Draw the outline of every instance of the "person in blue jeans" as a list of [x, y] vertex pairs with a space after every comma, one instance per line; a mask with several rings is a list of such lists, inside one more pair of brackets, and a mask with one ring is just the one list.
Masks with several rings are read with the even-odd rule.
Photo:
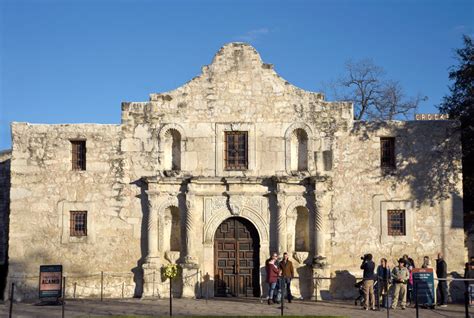
[[272, 253], [271, 257], [268, 261], [266, 265], [266, 279], [268, 286], [268, 302], [269, 306], [272, 302], [276, 302], [273, 299], [274, 294], [278, 279], [279, 273], [280, 271], [276, 262], [278, 257], [277, 253]]

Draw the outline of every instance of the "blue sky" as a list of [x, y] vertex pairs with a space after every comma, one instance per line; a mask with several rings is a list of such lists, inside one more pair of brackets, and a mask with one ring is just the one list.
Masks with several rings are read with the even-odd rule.
[[93, 1], [53, 0], [0, 0], [0, 149], [11, 148], [10, 124], [13, 120], [37, 123], [120, 123], [120, 102], [125, 101], [146, 101], [150, 93], [166, 91], [176, 88], [200, 73], [201, 66], [209, 64], [216, 52], [223, 44], [234, 41], [249, 42], [258, 50], [265, 62], [274, 64], [277, 72], [291, 83], [310, 91], [323, 91], [323, 84], [342, 73], [344, 62], [349, 59], [372, 58], [375, 63], [385, 68], [388, 78], [399, 80], [409, 96], [421, 93], [430, 99], [421, 105], [420, 112], [437, 112], [435, 106], [448, 91], [448, 71], [450, 66], [456, 63], [454, 49], [462, 46], [462, 34], [474, 35], [474, 1], [375, 1], [229, 1], [125, 1], [99, 0]]

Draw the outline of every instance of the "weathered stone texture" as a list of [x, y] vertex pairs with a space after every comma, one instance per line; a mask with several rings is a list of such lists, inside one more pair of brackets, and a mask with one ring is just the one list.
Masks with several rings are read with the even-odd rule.
[[[36, 294], [36, 283], [15, 277], [37, 274], [40, 264], [61, 263], [70, 277], [94, 275], [88, 282], [81, 282], [81, 296], [97, 294], [99, 271], [124, 273], [123, 285], [135, 284], [134, 294], [140, 296], [165, 296], [167, 285], [156, 277], [160, 266], [172, 262], [181, 264], [184, 276], [175, 293], [187, 296], [196, 293], [197, 273], [214, 275], [214, 235], [218, 226], [230, 216], [245, 217], [256, 227], [260, 241], [259, 259], [261, 267], [272, 250], [290, 252], [300, 278], [293, 283], [295, 294], [308, 298], [313, 296], [312, 275], [335, 277], [320, 286], [321, 292], [338, 297], [351, 297], [353, 292], [352, 283], [359, 275], [360, 256], [371, 251], [376, 259], [386, 257], [392, 262], [406, 252], [420, 265], [423, 255], [434, 256], [439, 251], [445, 252], [450, 272], [461, 273], [466, 255], [463, 232], [459, 137], [453, 121], [419, 122], [354, 122], [351, 103], [325, 101], [322, 94], [304, 91], [290, 84], [276, 74], [271, 65], [263, 63], [255, 50], [247, 44], [231, 43], [221, 48], [210, 65], [203, 67], [202, 74], [174, 91], [151, 95], [148, 102], [122, 103], [122, 125], [36, 125], [17, 123], [12, 124], [13, 150], [11, 167], [10, 278], [19, 281], [22, 294]], [[225, 131], [246, 131], [248, 135], [248, 170], [230, 171], [224, 167], [224, 135]], [[396, 137], [397, 170], [387, 176], [380, 168], [380, 137]], [[72, 210], [88, 210], [88, 236], [80, 239], [68, 237], [68, 213]], [[407, 218], [407, 235], [402, 237], [387, 236], [387, 209], [405, 209]], [[71, 171], [71, 139], [87, 139], [87, 171]], [[121, 296], [120, 279], [110, 283], [109, 296]], [[309, 231], [297, 231], [298, 217], [304, 217]], [[176, 249], [169, 239], [181, 236], [180, 251]], [[178, 211], [180, 227], [172, 228], [176, 222], [172, 211]]]

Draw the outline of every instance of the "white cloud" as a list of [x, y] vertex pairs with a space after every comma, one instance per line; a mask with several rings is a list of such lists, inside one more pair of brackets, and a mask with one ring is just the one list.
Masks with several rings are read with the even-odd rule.
[[257, 40], [257, 39], [270, 33], [270, 30], [267, 28], [260, 28], [258, 29], [251, 30], [242, 35], [238, 36], [237, 39], [242, 41], [249, 42], [253, 42]]

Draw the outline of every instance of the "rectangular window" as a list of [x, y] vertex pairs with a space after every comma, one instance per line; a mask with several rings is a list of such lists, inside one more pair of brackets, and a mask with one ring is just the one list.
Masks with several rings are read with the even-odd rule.
[[391, 137], [382, 137], [384, 138], [380, 138], [381, 160], [381, 167], [384, 168], [393, 169], [396, 167], [395, 164], [395, 138]]
[[71, 140], [72, 152], [72, 170], [86, 170], [86, 141], [84, 140]]
[[225, 133], [225, 170], [246, 170], [248, 166], [248, 136], [247, 132], [239, 131], [229, 131]]
[[333, 156], [332, 150], [326, 150], [328, 151], [323, 151], [323, 158], [324, 170], [326, 171], [330, 171], [332, 170], [332, 166]]
[[388, 227], [388, 235], [395, 236], [405, 236], [406, 234], [406, 229], [405, 210], [389, 210], [387, 211]]
[[87, 211], [70, 211], [70, 236], [87, 236]]

